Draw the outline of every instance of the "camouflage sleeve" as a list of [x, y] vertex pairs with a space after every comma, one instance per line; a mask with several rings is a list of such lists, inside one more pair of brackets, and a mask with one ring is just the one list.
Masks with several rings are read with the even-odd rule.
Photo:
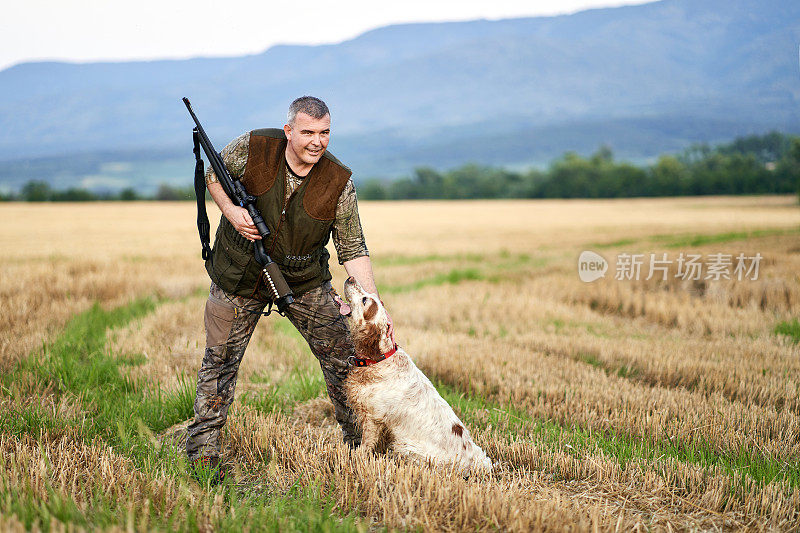
[[369, 256], [365, 241], [358, 211], [356, 191], [352, 179], [349, 179], [337, 202], [334, 225], [332, 231], [332, 238], [337, 254], [339, 264], [363, 256]]
[[[247, 161], [249, 149], [249, 132], [241, 135], [232, 141], [222, 149], [221, 154], [223, 161], [232, 177], [237, 178], [241, 178], [243, 174]], [[209, 166], [205, 175], [205, 180], [206, 184], [215, 183], [219, 181], [212, 167]]]

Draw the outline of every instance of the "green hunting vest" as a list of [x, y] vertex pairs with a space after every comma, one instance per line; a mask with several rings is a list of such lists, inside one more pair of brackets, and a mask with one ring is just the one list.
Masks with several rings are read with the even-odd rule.
[[[337, 202], [351, 175], [351, 170], [326, 151], [286, 202], [286, 165], [285, 152], [287, 141], [283, 129], [258, 129], [250, 132], [248, 160], [241, 180], [248, 193], [257, 197], [256, 206], [267, 224], [271, 234], [264, 244], [266, 252], [277, 264], [296, 296], [332, 279], [328, 264], [329, 254], [325, 247], [329, 239], [334, 221]], [[238, 233], [223, 215], [216, 233], [211, 259], [206, 261], [206, 269], [212, 281], [228, 293], [268, 301], [269, 296], [261, 277], [261, 269], [254, 257], [254, 245]]]

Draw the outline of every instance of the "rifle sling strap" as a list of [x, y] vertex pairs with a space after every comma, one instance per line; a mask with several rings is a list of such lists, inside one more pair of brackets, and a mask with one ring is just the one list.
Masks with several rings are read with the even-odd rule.
[[205, 193], [206, 187], [204, 173], [204, 166], [200, 151], [199, 134], [197, 128], [193, 128], [193, 141], [194, 145], [193, 150], [196, 159], [194, 183], [197, 205], [197, 225], [202, 247], [201, 255], [204, 261], [211, 259], [210, 236], [210, 226], [207, 214], [205, 199]]

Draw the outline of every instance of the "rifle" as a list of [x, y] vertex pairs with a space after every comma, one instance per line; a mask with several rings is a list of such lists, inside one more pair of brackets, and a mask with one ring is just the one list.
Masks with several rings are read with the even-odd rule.
[[261, 238], [254, 241], [254, 257], [262, 269], [262, 274], [272, 297], [266, 314], [271, 313], [273, 300], [277, 306], [279, 314], [284, 315], [289, 305], [294, 302], [293, 293], [280, 271], [278, 266], [265, 251], [263, 243], [271, 233], [255, 205], [256, 198], [248, 193], [240, 180], [231, 177], [220, 155], [214, 148], [194, 112], [188, 98], [182, 98], [196, 126], [193, 130], [194, 152], [196, 157], [195, 180], [195, 189], [198, 205], [198, 217], [197, 221], [202, 247], [202, 256], [206, 261], [211, 257], [210, 240], [210, 227], [205, 209], [205, 181], [197, 177], [203, 175], [202, 167], [203, 163], [199, 153], [199, 146], [202, 148], [224, 191], [232, 201], [247, 210]]

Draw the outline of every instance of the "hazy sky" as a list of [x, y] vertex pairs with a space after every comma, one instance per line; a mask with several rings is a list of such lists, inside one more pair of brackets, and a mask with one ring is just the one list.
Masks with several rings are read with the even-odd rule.
[[140, 0], [136, 1], [88, 0], [28, 0], [6, 3], [0, 23], [0, 69], [24, 61], [50, 59], [77, 61], [171, 58], [201, 56], [240, 55], [260, 52], [276, 43], [315, 44], [333, 42], [349, 39], [367, 30], [393, 23], [502, 18], [569, 13], [589, 8], [646, 3], [642, 0], [457, 0], [410, 0], [382, 3], [364, 0], [342, 0], [331, 2], [313, 2], [230, 0], [225, 2], [205, 0]]

